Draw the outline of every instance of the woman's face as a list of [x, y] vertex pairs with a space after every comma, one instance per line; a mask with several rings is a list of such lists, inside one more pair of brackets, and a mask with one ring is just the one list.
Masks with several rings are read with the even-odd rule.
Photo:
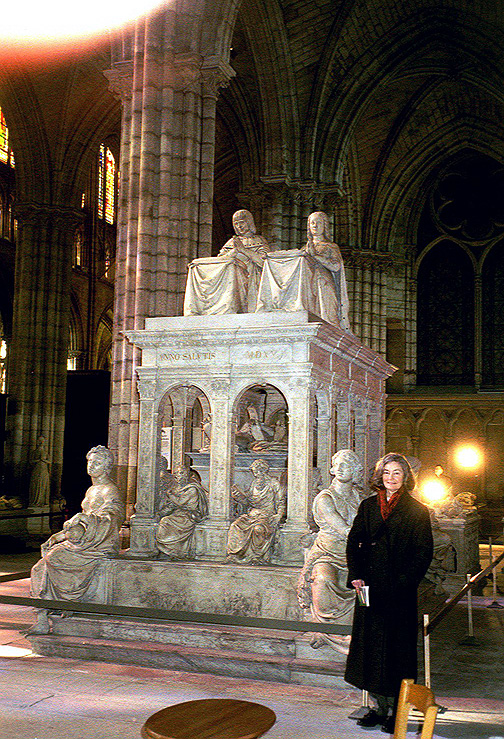
[[102, 457], [95, 454], [91, 454], [88, 459], [87, 464], [87, 471], [90, 476], [96, 476], [105, 472], [106, 466], [106, 462]]
[[388, 493], [396, 493], [401, 487], [405, 478], [404, 472], [401, 466], [398, 462], [391, 461], [384, 465], [382, 478], [385, 489]]

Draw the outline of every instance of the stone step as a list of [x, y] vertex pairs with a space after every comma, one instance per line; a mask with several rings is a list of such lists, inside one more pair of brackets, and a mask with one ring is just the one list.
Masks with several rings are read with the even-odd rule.
[[218, 675], [329, 687], [346, 687], [343, 678], [345, 656], [327, 647], [316, 650], [309, 647], [309, 636], [287, 632], [236, 627], [202, 626], [195, 624], [160, 624], [156, 622], [139, 622], [74, 615], [67, 617], [51, 617], [53, 628], [50, 634], [34, 634], [29, 636], [34, 651], [45, 656], [70, 657], [76, 659], [135, 664], [145, 666], [190, 672], [205, 672]]

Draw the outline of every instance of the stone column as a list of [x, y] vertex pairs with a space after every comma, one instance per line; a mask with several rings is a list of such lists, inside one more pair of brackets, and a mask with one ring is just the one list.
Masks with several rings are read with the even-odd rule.
[[16, 250], [13, 326], [8, 369], [8, 384], [7, 437], [5, 453], [5, 464], [9, 478], [10, 490], [27, 499], [31, 455], [35, 449], [38, 436], [45, 436], [50, 467], [51, 495], [59, 490], [62, 469], [70, 306], [71, 261], [73, 236], [81, 217], [79, 212], [67, 207], [52, 205], [17, 204], [18, 232]]
[[273, 561], [293, 565], [302, 563], [303, 556], [300, 538], [309, 531], [308, 520], [309, 492], [312, 488], [313, 433], [314, 401], [309, 378], [301, 378], [296, 380], [292, 391], [287, 399], [290, 423], [289, 428], [287, 510], [287, 518], [279, 532], [277, 553]]
[[366, 465], [368, 450], [368, 417], [366, 408], [359, 403], [358, 403], [356, 408], [355, 415], [355, 452], [363, 465]]
[[155, 531], [157, 523], [155, 516], [155, 492], [157, 483], [156, 474], [157, 453], [159, 449], [158, 439], [157, 406], [155, 398], [156, 382], [154, 370], [140, 368], [139, 372], [138, 389], [140, 397], [140, 412], [139, 417], [140, 423], [139, 446], [143, 453], [139, 454], [138, 465], [137, 490], [137, 502], [135, 508], [135, 512], [131, 517], [130, 552], [133, 556], [150, 557], [156, 552], [155, 541]]
[[138, 451], [138, 400], [134, 379], [140, 355], [123, 336], [124, 330], [142, 328], [146, 316], [176, 315], [181, 313], [187, 265], [194, 257], [210, 255], [211, 213], [212, 209], [215, 124], [215, 104], [219, 88], [230, 80], [234, 72], [225, 60], [191, 52], [175, 54], [166, 39], [160, 17], [155, 15], [136, 25], [132, 54], [115, 65], [107, 74], [113, 90], [119, 94], [123, 104], [121, 170], [121, 183], [115, 295], [112, 391], [109, 444], [118, 456], [118, 483], [126, 492], [130, 513], [135, 499], [136, 463]]

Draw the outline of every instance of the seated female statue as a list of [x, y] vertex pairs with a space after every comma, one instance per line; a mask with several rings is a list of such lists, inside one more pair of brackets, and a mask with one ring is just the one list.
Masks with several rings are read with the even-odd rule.
[[160, 511], [161, 517], [156, 532], [156, 545], [160, 553], [160, 559], [185, 559], [190, 558], [194, 531], [197, 524], [208, 515], [208, 501], [207, 492], [196, 480], [192, 479], [190, 469], [182, 465], [175, 473], [175, 483], [166, 493], [167, 497]]
[[[346, 587], [348, 573], [346, 563], [346, 539], [362, 498], [362, 478], [363, 468], [356, 454], [352, 450], [345, 449], [337, 452], [332, 458], [331, 473], [334, 477], [329, 487], [320, 491], [315, 498], [313, 505], [313, 516], [319, 530], [310, 549], [305, 556], [305, 562], [299, 580], [297, 593], [300, 606], [309, 610], [314, 621], [323, 623], [332, 622], [349, 625], [352, 621], [355, 596], [354, 590]], [[336, 635], [315, 634], [311, 644], [315, 648], [328, 644], [339, 651], [347, 652], [349, 637]]]
[[41, 547], [41, 558], [32, 569], [31, 578], [31, 591], [33, 596], [52, 599], [73, 600], [101, 600], [100, 584], [95, 575], [100, 559], [108, 555], [116, 555], [119, 551], [119, 531], [125, 517], [125, 509], [124, 502], [115, 483], [109, 478], [113, 462], [112, 453], [105, 447], [100, 445], [93, 448], [87, 454], [87, 469], [93, 483], [87, 490], [82, 503], [82, 511], [76, 514], [65, 523], [62, 531], [52, 535]]
[[245, 563], [268, 563], [271, 558], [275, 534], [280, 523], [286, 514], [286, 493], [280, 482], [269, 474], [269, 466], [265, 460], [257, 459], [252, 462], [250, 469], [254, 476], [254, 480], [248, 491], [243, 492], [234, 486], [232, 495], [235, 499], [246, 506], [248, 510], [231, 523], [228, 535], [227, 560]]

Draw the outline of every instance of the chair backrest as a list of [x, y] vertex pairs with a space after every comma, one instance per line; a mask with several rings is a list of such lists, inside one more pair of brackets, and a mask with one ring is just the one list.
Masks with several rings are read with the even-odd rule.
[[434, 731], [435, 722], [439, 708], [435, 703], [434, 694], [429, 688], [414, 683], [413, 679], [404, 679], [401, 684], [397, 710], [394, 734], [394, 739], [405, 739], [407, 730], [408, 718], [411, 708], [414, 707], [419, 711], [424, 714], [424, 721], [420, 739], [432, 739]]

